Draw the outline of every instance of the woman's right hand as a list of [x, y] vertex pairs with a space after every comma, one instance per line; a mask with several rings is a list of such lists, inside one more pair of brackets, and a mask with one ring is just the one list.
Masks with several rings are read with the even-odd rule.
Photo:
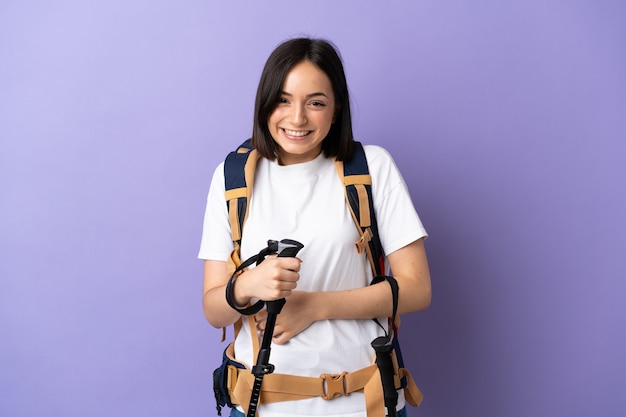
[[253, 298], [265, 301], [271, 301], [289, 297], [293, 291], [297, 286], [301, 261], [300, 259], [292, 257], [278, 257], [277, 255], [267, 256], [262, 263], [251, 269], [244, 270], [242, 274], [237, 277], [234, 283], [234, 300], [237, 305], [243, 307], [247, 305]]

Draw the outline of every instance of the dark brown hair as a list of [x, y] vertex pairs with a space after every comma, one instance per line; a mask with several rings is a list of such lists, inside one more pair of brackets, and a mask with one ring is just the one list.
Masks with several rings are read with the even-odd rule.
[[257, 91], [255, 105], [252, 144], [264, 157], [274, 161], [277, 157], [279, 148], [269, 132], [268, 119], [278, 104], [286, 77], [292, 68], [303, 61], [309, 61], [314, 64], [327, 75], [330, 80], [334, 95], [337, 112], [335, 120], [328, 134], [322, 143], [322, 149], [326, 157], [335, 157], [339, 160], [348, 160], [352, 157], [354, 143], [351, 119], [348, 88], [342, 61], [335, 47], [328, 40], [305, 38], [295, 38], [287, 41], [279, 45], [269, 57], [262, 72]]

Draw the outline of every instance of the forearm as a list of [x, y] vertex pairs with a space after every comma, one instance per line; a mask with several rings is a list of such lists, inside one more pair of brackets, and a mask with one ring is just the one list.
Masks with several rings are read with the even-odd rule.
[[226, 301], [225, 294], [225, 285], [213, 288], [205, 292], [203, 296], [203, 311], [208, 322], [213, 326], [217, 328], [227, 327], [237, 321], [241, 315], [235, 310], [230, 307]]
[[382, 317], [391, 315], [392, 311], [392, 299], [390, 287], [387, 283], [381, 283], [376, 285], [351, 290], [313, 293], [310, 295], [315, 301], [315, 305], [319, 307], [319, 320], [340, 319], [369, 319], [377, 317]]
[[[300, 260], [296, 258], [270, 256], [263, 263], [252, 269], [246, 269], [233, 280], [232, 289], [232, 301], [235, 306], [243, 308], [253, 299], [270, 301], [288, 297], [296, 287], [299, 276]], [[226, 327], [239, 319], [240, 313], [233, 309], [226, 300], [226, 287], [230, 278], [226, 263], [221, 261], [205, 261], [205, 279], [203, 301], [204, 312], [209, 323], [216, 327]]]
[[[388, 282], [384, 281], [377, 284], [361, 288], [346, 291], [324, 292], [310, 293], [315, 305], [319, 306], [319, 319], [365, 319], [379, 317], [392, 316], [392, 292]], [[422, 288], [410, 288], [415, 286], [406, 285], [399, 289], [398, 309], [397, 314], [403, 314], [425, 309], [430, 304], [430, 290]]]
[[205, 261], [204, 266], [204, 285], [202, 302], [203, 306], [203, 311], [208, 322], [213, 326], [217, 328], [225, 327], [239, 320], [240, 314], [229, 306], [226, 300], [225, 293], [226, 285], [230, 276], [229, 276], [226, 262], [216, 261]]
[[[429, 306], [431, 299], [431, 285], [429, 269], [422, 238], [389, 255], [389, 261], [399, 288], [398, 305], [398, 315], [423, 310]], [[374, 285], [347, 291], [316, 293], [316, 304], [320, 306], [322, 319], [358, 319], [388, 316], [392, 314], [392, 297], [390, 285], [385, 281]]]

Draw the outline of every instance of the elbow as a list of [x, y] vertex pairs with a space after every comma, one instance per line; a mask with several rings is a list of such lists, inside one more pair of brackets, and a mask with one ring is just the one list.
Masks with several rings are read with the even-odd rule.
[[228, 324], [220, 324], [219, 322], [211, 320], [207, 318], [207, 320], [212, 327], [216, 329], [220, 329], [224, 328], [228, 326]]
[[418, 310], [419, 311], [424, 310], [430, 306], [432, 298], [432, 290], [430, 286], [423, 293], [420, 298], [420, 304]]
[[[206, 293], [205, 293], [202, 301], [202, 305], [205, 318], [210, 325], [215, 328], [220, 329], [228, 326], [234, 323], [235, 320], [231, 316], [231, 314], [223, 314], [219, 307], [216, 306], [214, 302], [211, 301], [211, 297]], [[225, 307], [228, 309], [228, 306]]]
[[216, 315], [214, 314], [210, 314], [205, 308], [205, 310], [204, 314], [207, 321], [211, 326], [217, 329], [221, 329], [230, 325], [234, 323], [234, 321], [226, 320], [221, 319], [220, 317], [216, 317]]
[[430, 281], [430, 275], [427, 281], [423, 284], [418, 298], [419, 302], [418, 311], [424, 310], [430, 306], [432, 298], [432, 287]]
[[205, 318], [209, 324], [213, 327], [217, 329], [218, 328], [224, 327], [226, 326], [221, 326], [219, 322], [216, 320], [215, 320], [214, 316], [207, 311], [206, 306], [204, 309], [204, 314]]
[[421, 311], [426, 309], [430, 306], [432, 297], [432, 289], [429, 285], [414, 291], [412, 291], [403, 304], [399, 306], [399, 313], [402, 314], [416, 312]]
[[411, 312], [416, 312], [421, 311], [426, 309], [430, 306], [432, 295], [430, 288], [420, 293], [418, 296], [414, 297], [413, 301], [411, 304]]
[[414, 311], [419, 311], [424, 310], [430, 306], [432, 298], [432, 288], [430, 274], [427, 270], [426, 273], [421, 276], [417, 286], [416, 292], [416, 310]]
[[207, 308], [206, 301], [203, 301], [203, 310], [205, 318], [210, 325], [215, 328], [219, 328], [220, 327], [214, 315], [210, 313], [209, 309]]

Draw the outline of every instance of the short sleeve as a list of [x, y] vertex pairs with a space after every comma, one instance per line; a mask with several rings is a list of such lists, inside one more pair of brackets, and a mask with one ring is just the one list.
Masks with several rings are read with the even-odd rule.
[[226, 261], [228, 258], [233, 248], [230, 232], [230, 227], [228, 219], [228, 213], [224, 195], [225, 191], [224, 182], [224, 163], [222, 162], [214, 172], [208, 195], [203, 225], [203, 229], [199, 253], [198, 254], [198, 259]]
[[419, 239], [427, 237], [427, 233], [415, 208], [406, 184], [401, 174], [391, 156], [385, 149], [379, 146], [367, 145], [365, 149], [372, 180], [372, 188], [380, 239], [385, 253], [389, 254]]

